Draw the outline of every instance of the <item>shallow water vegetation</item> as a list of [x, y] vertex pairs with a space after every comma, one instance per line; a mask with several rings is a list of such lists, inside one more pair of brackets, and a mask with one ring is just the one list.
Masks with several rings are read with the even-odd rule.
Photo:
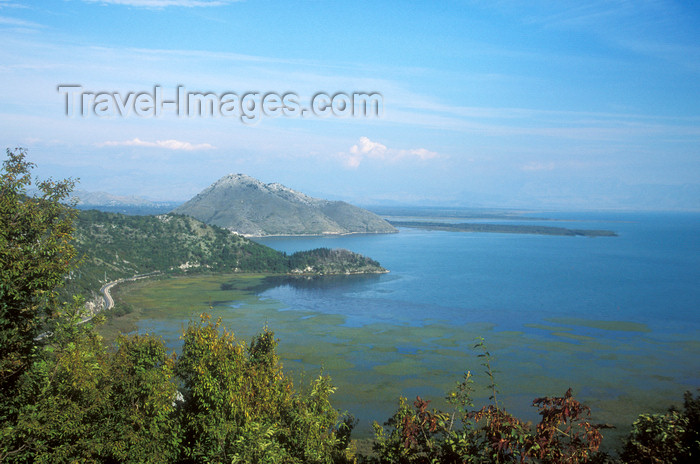
[[[412, 404], [402, 396], [397, 410], [383, 426], [375, 425], [375, 439], [371, 456], [357, 455], [350, 437], [355, 422], [351, 416], [337, 412], [330, 400], [335, 391], [328, 376], [319, 376], [300, 389], [285, 374], [277, 353], [278, 341], [267, 327], [247, 344], [205, 313], [184, 330], [182, 355], [169, 354], [160, 338], [149, 335], [121, 336], [113, 350], [106, 346], [90, 324], [76, 324], [80, 317], [79, 302], [60, 311], [56, 331], [42, 346], [40, 354], [24, 379], [19, 419], [13, 427], [2, 429], [0, 462], [137, 462], [346, 463], [473, 463], [510, 462], [556, 463], [619, 462], [613, 457], [595, 453], [603, 439], [598, 426], [591, 423], [589, 408], [574, 399], [570, 389], [564, 396], [537, 398], [533, 402], [542, 420], [535, 426], [509, 413], [503, 405], [483, 340], [477, 344], [490, 383], [491, 403], [477, 410], [473, 404], [474, 382], [470, 372], [445, 397], [450, 409], [432, 409], [429, 401], [418, 396]], [[700, 398], [686, 393], [684, 410], [661, 415], [641, 415], [635, 424], [619, 463], [691, 462], [698, 452]]]
[[452, 407], [444, 410], [429, 408], [430, 401], [417, 396], [412, 406], [404, 396], [399, 398], [397, 410], [382, 426], [375, 422], [373, 427], [375, 435], [372, 455], [360, 457], [366, 464], [498, 463], [576, 464], [581, 463], [612, 464], [637, 464], [696, 463], [700, 457], [700, 397], [686, 391], [682, 411], [672, 406], [666, 414], [640, 414], [634, 422], [619, 456], [599, 451], [603, 440], [602, 430], [612, 426], [605, 424], [592, 424], [590, 408], [575, 399], [570, 387], [562, 397], [544, 397], [533, 400], [531, 404], [539, 410], [540, 422], [535, 426], [509, 413], [498, 399], [498, 388], [491, 365], [491, 358], [482, 337], [474, 347], [481, 351], [482, 364], [489, 379], [490, 404], [474, 410], [473, 394], [475, 389], [471, 371], [447, 394], [446, 401]]
[[[349, 316], [309, 309], [290, 309], [284, 303], [259, 293], [262, 277], [234, 276], [200, 276], [137, 282], [116, 290], [117, 299], [138, 308], [128, 316], [110, 321], [100, 331], [113, 330], [125, 320], [124, 329], [158, 333], [163, 336], [169, 349], [180, 350], [179, 333], [188, 320], [213, 303], [212, 316], [223, 318], [225, 325], [236, 328], [236, 334], [248, 339], [267, 323], [284, 342], [278, 347], [288, 375], [312, 377], [323, 367], [343, 393], [334, 397], [338, 408], [351, 411], [361, 420], [353, 434], [363, 438], [372, 437], [371, 422], [389, 417], [394, 411], [394, 399], [402, 395], [413, 398], [417, 395], [432, 397], [434, 407], [444, 407], [443, 394], [451, 386], [456, 366], [472, 367], [472, 340], [479, 335], [486, 337], [497, 357], [502, 396], [508, 403], [510, 412], [530, 421], [538, 419], [530, 404], [533, 397], [561, 395], [571, 386], [579, 399], [591, 406], [595, 421], [613, 424], [616, 428], [606, 432], [606, 449], [621, 444], [640, 411], [661, 412], [678, 397], [679, 393], [694, 386], [678, 381], [692, 376], [689, 368], [698, 350], [691, 342], [658, 340], [647, 336], [646, 330], [630, 332], [624, 324], [590, 327], [569, 319], [566, 326], [554, 322], [525, 332], [503, 331], [486, 322], [452, 325], [430, 320], [408, 325], [390, 321], [359, 325]], [[487, 399], [486, 382], [478, 382], [476, 400]], [[576, 338], [558, 336], [554, 332], [573, 334]], [[402, 362], [410, 365], [409, 369], [401, 369]], [[222, 290], [222, 284], [227, 284], [232, 290]], [[612, 330], [614, 337], [605, 336]]]
[[475, 410], [473, 401], [474, 383], [471, 372], [466, 373], [463, 380], [448, 394], [446, 399], [453, 409], [446, 411], [428, 408], [430, 402], [418, 396], [411, 407], [405, 397], [400, 397], [397, 411], [384, 425], [374, 424], [375, 435], [374, 454], [365, 461], [373, 464], [396, 463], [506, 463], [510, 462], [583, 463], [588, 461], [598, 449], [603, 438], [598, 428], [589, 422], [590, 409], [574, 399], [570, 388], [563, 397], [546, 397], [534, 399], [533, 406], [538, 408], [541, 419], [540, 423], [535, 427], [508, 413], [498, 401], [498, 390], [491, 365], [491, 358], [482, 338], [474, 347], [481, 351], [482, 364], [489, 379], [490, 404]]

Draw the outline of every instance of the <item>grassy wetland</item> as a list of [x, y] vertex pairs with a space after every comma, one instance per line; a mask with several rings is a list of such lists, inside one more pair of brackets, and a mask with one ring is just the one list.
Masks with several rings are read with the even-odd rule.
[[[570, 386], [592, 409], [594, 421], [613, 425], [618, 428], [606, 432], [611, 447], [626, 433], [632, 421], [643, 410], [662, 410], [679, 398], [678, 379], [694, 375], [679, 360], [692, 358], [700, 349], [699, 342], [654, 339], [646, 325], [629, 321], [602, 321], [571, 318], [553, 318], [544, 323], [525, 324], [522, 331], [500, 330], [491, 323], [453, 324], [438, 320], [425, 320], [415, 324], [373, 323], [360, 326], [349, 325], [345, 316], [314, 311], [290, 309], [275, 299], [260, 296], [261, 290], [270, 285], [263, 275], [203, 275], [192, 277], [144, 280], [119, 286], [115, 292], [119, 307], [136, 308], [122, 316], [111, 318], [101, 331], [108, 340], [119, 332], [149, 332], [162, 336], [170, 349], [177, 351], [180, 345], [179, 337], [186, 323], [205, 311], [223, 319], [225, 325], [241, 339], [249, 340], [267, 325], [280, 340], [279, 352], [287, 370], [300, 379], [312, 378], [321, 371], [330, 375], [338, 389], [334, 399], [335, 406], [354, 414], [361, 420], [355, 435], [368, 437], [371, 420], [385, 421], [390, 415], [400, 394], [412, 398], [418, 395], [433, 400], [433, 406], [444, 406], [442, 398], [466, 370], [474, 372], [477, 385], [477, 405], [488, 401], [487, 380], [474, 347], [476, 337], [484, 337], [492, 355], [500, 401], [512, 412], [534, 421], [537, 416], [530, 403], [537, 395], [562, 395]], [[674, 367], [669, 368], [667, 359], [675, 359]]]

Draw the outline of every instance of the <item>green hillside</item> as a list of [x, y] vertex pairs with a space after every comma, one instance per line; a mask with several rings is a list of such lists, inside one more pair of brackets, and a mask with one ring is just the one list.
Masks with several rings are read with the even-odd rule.
[[334, 250], [322, 249], [300, 252], [289, 255], [257, 243], [217, 226], [210, 226], [190, 217], [170, 214], [155, 216], [133, 216], [89, 210], [79, 212], [75, 224], [75, 245], [81, 260], [80, 266], [69, 275], [68, 293], [89, 293], [97, 291], [103, 282], [156, 271], [175, 274], [201, 272], [301, 274], [346, 274], [387, 272], [376, 261], [346, 250]]

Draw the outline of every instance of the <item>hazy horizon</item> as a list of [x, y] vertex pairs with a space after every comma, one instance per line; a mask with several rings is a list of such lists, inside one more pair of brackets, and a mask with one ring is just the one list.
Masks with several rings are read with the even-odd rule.
[[[376, 201], [355, 202], [349, 199], [330, 195], [309, 195], [316, 198], [334, 201], [344, 201], [375, 212], [384, 209], [412, 209], [417, 211], [422, 209], [429, 210], [452, 209], [460, 211], [516, 213], [527, 213], [540, 214], [549, 212], [562, 213], [638, 213], [700, 213], [700, 209], [656, 209], [652, 208], [644, 209], [639, 208], [611, 207], [607, 208], [601, 207], [593, 208], [562, 206], [563, 207], [541, 205], [537, 207], [533, 207], [526, 204], [516, 204], [508, 205], [500, 204], [456, 203], [448, 203], [437, 200], [433, 202], [424, 202], [420, 204], [408, 202], [380, 200]], [[156, 205], [180, 206], [195, 196], [178, 200], [164, 198], [160, 199], [128, 194], [118, 195], [102, 191], [87, 191], [77, 186], [72, 195], [80, 198], [80, 194], [99, 195], [107, 195], [113, 199], [126, 201], [131, 200], [142, 201]], [[82, 203], [78, 206], [87, 210], [94, 206], [119, 206], [119, 204], [111, 205], [107, 202], [91, 201], [87, 203]], [[139, 207], [138, 203], [126, 204], [127, 207]]]

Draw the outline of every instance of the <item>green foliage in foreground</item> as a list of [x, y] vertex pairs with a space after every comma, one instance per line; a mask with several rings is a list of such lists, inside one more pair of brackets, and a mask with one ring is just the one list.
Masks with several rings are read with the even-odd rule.
[[31, 364], [35, 346], [34, 340], [49, 323], [55, 312], [57, 288], [72, 265], [75, 252], [72, 244], [73, 218], [72, 210], [60, 203], [67, 198], [74, 185], [73, 180], [36, 182], [40, 193], [37, 197], [28, 197], [27, 190], [32, 183], [30, 172], [34, 165], [26, 160], [26, 152], [21, 149], [7, 151], [7, 158], [3, 163], [0, 179], [0, 391], [8, 400], [0, 402], [0, 422], [11, 420], [16, 416], [16, 408], [11, 399], [15, 397], [20, 380]]
[[23, 399], [16, 423], [9, 427], [4, 427], [0, 452], [7, 462], [57, 463], [62, 462], [144, 462], [169, 463], [177, 456], [179, 445], [177, 416], [173, 401], [177, 391], [173, 376], [173, 358], [167, 354], [161, 341], [149, 336], [120, 337], [116, 351], [107, 350], [97, 333], [87, 324], [79, 325], [79, 301], [75, 306], [66, 308], [52, 337], [39, 347], [35, 362], [25, 377], [21, 394]]
[[634, 464], [678, 463], [686, 464], [697, 463], [700, 459], [700, 396], [694, 397], [689, 391], [684, 394], [684, 404], [682, 412], [672, 408], [666, 414], [641, 414], [632, 425], [632, 430], [621, 455], [623, 462]]
[[0, 462], [24, 463], [113, 462], [184, 463], [217, 462], [322, 463], [347, 462], [350, 433], [345, 429], [353, 423], [333, 409], [329, 399], [334, 390], [328, 378], [321, 376], [305, 389], [297, 389], [284, 374], [276, 354], [277, 343], [272, 332], [266, 330], [247, 345], [207, 316], [189, 325], [184, 334], [184, 351], [180, 358], [167, 353], [161, 339], [148, 335], [120, 336], [115, 350], [107, 349], [92, 326], [79, 323], [79, 300], [76, 305], [66, 308], [52, 337], [39, 347], [33, 364], [24, 375], [16, 421], [3, 424], [0, 436]]
[[178, 361], [176, 370], [183, 384], [184, 401], [180, 411], [183, 434], [183, 453], [185, 462], [251, 462], [328, 463], [345, 461], [348, 444], [345, 433], [338, 433], [339, 427], [347, 427], [329, 401], [331, 394], [335, 391], [327, 377], [318, 377], [305, 392], [295, 391], [292, 381], [285, 376], [276, 353], [277, 342], [272, 332], [265, 330], [247, 346], [220, 326], [220, 321], [213, 323], [205, 315], [200, 322], [191, 324], [185, 332], [183, 352]]

